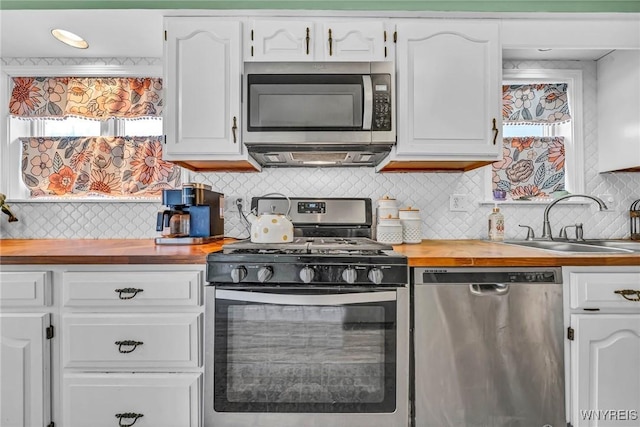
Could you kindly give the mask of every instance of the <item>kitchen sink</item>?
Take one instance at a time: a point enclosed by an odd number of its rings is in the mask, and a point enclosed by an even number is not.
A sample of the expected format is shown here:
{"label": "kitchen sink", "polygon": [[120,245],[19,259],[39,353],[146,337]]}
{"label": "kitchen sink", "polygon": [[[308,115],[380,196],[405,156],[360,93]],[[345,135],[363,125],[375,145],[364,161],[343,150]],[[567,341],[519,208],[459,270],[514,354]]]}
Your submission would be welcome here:
{"label": "kitchen sink", "polygon": [[[505,244],[515,245],[560,252],[593,253],[616,253],[620,254],[627,253],[632,253],[636,251],[640,252],[640,244],[635,242],[620,241],[612,240],[593,240],[581,242],[555,241],[543,240],[516,240],[512,241],[504,241]],[[630,243],[633,246],[623,246]]]}

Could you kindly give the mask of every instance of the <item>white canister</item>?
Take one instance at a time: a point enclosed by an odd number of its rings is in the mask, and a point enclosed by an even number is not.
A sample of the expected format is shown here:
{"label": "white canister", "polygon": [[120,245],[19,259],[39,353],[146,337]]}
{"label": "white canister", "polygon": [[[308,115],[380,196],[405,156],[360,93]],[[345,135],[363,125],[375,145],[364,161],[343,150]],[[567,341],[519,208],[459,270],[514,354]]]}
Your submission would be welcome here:
{"label": "white canister", "polygon": [[396,199],[391,198],[388,196],[384,196],[383,198],[378,200],[377,205],[377,217],[380,218],[396,217],[397,219],[399,213],[397,204]]}
{"label": "white canister", "polygon": [[422,240],[422,222],[419,210],[408,206],[410,207],[399,209],[399,216],[403,230],[403,243],[420,243]]}
{"label": "white canister", "polygon": [[377,242],[384,243],[395,245],[403,244],[403,227],[398,217],[388,217],[384,218],[379,218],[376,230]]}

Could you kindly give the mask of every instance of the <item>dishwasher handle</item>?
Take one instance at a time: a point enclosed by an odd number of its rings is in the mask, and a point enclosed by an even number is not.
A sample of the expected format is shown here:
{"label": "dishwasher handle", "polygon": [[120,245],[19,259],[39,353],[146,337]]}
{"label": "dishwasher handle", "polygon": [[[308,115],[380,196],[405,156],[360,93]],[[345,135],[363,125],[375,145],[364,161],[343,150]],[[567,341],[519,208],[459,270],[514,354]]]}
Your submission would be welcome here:
{"label": "dishwasher handle", "polygon": [[509,290],[509,284],[502,284],[497,283],[493,284],[469,284],[469,291],[473,294],[479,296],[503,296],[507,294]]}

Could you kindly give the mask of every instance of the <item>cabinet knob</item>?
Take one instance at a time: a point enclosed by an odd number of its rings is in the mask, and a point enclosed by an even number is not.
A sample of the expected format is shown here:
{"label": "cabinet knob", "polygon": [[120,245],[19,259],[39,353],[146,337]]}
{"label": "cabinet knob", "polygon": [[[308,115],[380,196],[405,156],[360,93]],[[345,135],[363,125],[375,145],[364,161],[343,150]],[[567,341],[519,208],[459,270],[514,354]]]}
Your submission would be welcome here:
{"label": "cabinet knob", "polygon": [[305,39],[306,43],[306,54],[309,55],[310,51],[309,47],[310,45],[310,29],[308,26],[306,29],[306,35]]}

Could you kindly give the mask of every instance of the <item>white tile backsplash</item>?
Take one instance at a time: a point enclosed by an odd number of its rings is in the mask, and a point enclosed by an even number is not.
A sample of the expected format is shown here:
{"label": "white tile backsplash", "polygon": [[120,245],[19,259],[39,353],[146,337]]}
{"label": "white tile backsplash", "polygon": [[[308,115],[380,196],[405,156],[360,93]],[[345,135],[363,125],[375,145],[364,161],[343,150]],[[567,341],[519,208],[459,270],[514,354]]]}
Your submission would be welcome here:
{"label": "white tile backsplash", "polygon": [[[427,239],[452,239],[487,238],[487,218],[492,206],[479,204],[483,199],[485,174],[483,169],[462,173],[375,173],[372,168],[286,168],[274,168],[258,173],[193,173],[191,177],[193,181],[211,184],[214,190],[224,193],[228,199],[242,197],[248,209],[250,197],[276,191],[292,196],[367,197],[376,200],[386,194],[395,197],[403,207],[409,205],[421,209],[423,221],[423,237]],[[596,64],[592,61],[504,61],[505,69],[534,69],[547,68],[583,70],[584,106],[585,185],[586,193],[594,195],[612,194],[616,202],[616,212],[598,213],[593,204],[583,205],[556,206],[550,216],[556,233],[560,226],[580,222],[584,223],[585,237],[625,238],[629,235],[628,208],[633,200],[640,198],[640,173],[597,174]],[[159,203],[100,203],[15,202],[10,205],[20,221],[9,224],[4,215],[0,220],[0,235],[4,238],[144,238],[155,237],[156,212],[162,207]],[[531,224],[539,235],[541,229],[544,206],[521,205],[503,205],[507,238],[522,238],[526,233],[517,224]],[[155,64],[159,59],[149,58],[46,59],[38,60],[58,65],[80,63],[119,63],[130,60],[134,63]],[[240,237],[246,235],[233,204],[229,202],[225,213],[225,232],[227,236]],[[469,194],[471,210],[467,212],[449,212],[449,198],[451,194]],[[4,59],[6,65],[42,65],[37,59]]]}

